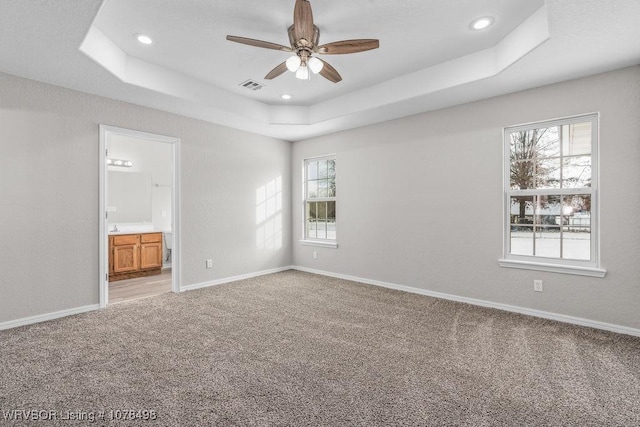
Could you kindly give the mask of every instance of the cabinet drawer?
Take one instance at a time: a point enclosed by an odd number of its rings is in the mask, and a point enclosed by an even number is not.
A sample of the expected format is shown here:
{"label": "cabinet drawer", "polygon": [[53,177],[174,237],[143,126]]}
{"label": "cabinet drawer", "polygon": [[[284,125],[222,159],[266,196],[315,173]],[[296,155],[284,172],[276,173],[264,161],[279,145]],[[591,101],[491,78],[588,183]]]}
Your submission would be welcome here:
{"label": "cabinet drawer", "polygon": [[117,236],[113,236],[113,246],[128,245],[134,245],[138,243],[139,241],[139,235],[115,235]]}
{"label": "cabinet drawer", "polygon": [[161,242],[162,240],[162,233],[147,233],[145,234],[141,234],[141,241],[142,243]]}

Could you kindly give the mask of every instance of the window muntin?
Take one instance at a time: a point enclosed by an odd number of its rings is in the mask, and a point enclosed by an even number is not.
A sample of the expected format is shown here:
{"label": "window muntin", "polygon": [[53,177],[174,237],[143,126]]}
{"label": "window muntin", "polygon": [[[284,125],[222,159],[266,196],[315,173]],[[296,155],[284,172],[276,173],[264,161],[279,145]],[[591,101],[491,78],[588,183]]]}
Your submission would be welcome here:
{"label": "window muntin", "polygon": [[336,183],[335,156],[327,156],[319,158],[306,159],[304,163],[304,173],[305,217],[304,236],[305,240],[336,241]]}
{"label": "window muntin", "polygon": [[506,208],[505,233],[505,259],[562,264],[570,266],[598,267],[597,242],[597,211],[595,207],[597,184],[597,115],[590,115],[509,128],[505,128],[505,204]]}

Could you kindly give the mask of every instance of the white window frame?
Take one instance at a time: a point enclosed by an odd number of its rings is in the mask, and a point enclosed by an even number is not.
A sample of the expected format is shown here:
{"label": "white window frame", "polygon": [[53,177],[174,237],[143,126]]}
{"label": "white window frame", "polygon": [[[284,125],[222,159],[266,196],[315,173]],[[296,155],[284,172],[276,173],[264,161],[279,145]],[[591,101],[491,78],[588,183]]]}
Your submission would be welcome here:
{"label": "white window frame", "polygon": [[[599,195],[598,191],[599,171],[598,155],[599,137],[599,113],[591,113],[582,115],[507,127],[503,128],[503,216],[503,258],[498,261],[500,266],[514,268],[599,277],[606,276],[606,271],[600,267],[599,226]],[[591,167],[592,171],[591,184],[590,188],[544,189],[512,190],[510,172],[510,134],[514,132],[580,123],[591,122]],[[521,255],[511,254],[511,197],[515,195],[523,196],[564,195],[587,194],[591,196],[591,206],[590,219],[591,223],[590,248],[591,260],[577,260],[527,255]]]}
{"label": "white window frame", "polygon": [[[336,239],[322,238],[313,238],[307,236],[306,219],[306,207],[308,201],[321,202],[332,201],[337,203],[336,197],[328,197],[308,199],[307,196],[307,187],[308,181],[307,176],[307,166],[309,162],[325,160],[334,160],[337,166],[336,154],[329,154],[320,156],[305,158],[302,163],[302,192],[302,238],[299,242],[303,245],[324,247],[333,248],[337,248],[337,223],[336,226]],[[336,173],[336,188],[337,186],[337,171]]]}

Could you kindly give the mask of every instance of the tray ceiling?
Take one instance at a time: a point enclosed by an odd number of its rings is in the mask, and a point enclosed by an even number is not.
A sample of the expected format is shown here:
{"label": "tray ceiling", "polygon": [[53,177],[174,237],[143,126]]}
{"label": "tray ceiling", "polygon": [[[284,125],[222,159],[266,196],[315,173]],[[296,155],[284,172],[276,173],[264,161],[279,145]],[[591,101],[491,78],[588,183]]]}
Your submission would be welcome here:
{"label": "tray ceiling", "polygon": [[[640,14],[640,2],[633,0],[460,0],[453,2],[410,0],[401,2],[388,0],[312,1],[315,23],[320,29],[320,43],[353,38],[379,38],[380,49],[355,54],[324,56],[341,74],[344,80],[336,84],[314,75],[310,81],[298,81],[291,72],[272,80],[264,80],[265,74],[291,54],[238,44],[224,40],[227,33],[288,45],[286,28],[292,23],[293,0],[262,1],[146,0],[60,0],[52,2],[42,0],[0,1],[0,71],[83,91],[168,111],[287,140],[302,139],[640,63],[640,28],[635,21]],[[495,25],[480,31],[470,30],[469,23],[480,16],[493,16]],[[248,90],[240,84],[248,79],[264,85],[259,91]],[[154,40],[151,45],[141,45],[133,35],[146,34]],[[284,93],[292,96],[287,102],[281,98]]]}

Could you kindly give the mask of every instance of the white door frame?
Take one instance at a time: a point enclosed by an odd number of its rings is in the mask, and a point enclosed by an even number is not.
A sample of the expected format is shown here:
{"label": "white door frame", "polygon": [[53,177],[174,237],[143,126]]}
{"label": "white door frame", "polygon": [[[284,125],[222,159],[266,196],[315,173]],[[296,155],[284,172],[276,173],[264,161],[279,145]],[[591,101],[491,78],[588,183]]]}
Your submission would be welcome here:
{"label": "white door frame", "polygon": [[108,267],[109,263],[108,256],[108,225],[106,208],[107,184],[106,149],[107,139],[110,134],[115,134],[158,142],[172,144],[172,208],[172,292],[181,293],[180,280],[181,253],[180,224],[180,144],[181,140],[178,138],[154,134],[106,125],[100,125],[99,200],[99,258],[99,284],[100,308],[106,308],[108,301]]}

